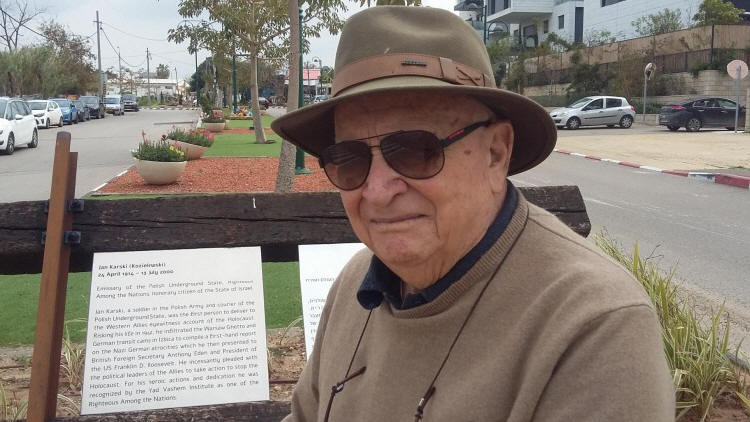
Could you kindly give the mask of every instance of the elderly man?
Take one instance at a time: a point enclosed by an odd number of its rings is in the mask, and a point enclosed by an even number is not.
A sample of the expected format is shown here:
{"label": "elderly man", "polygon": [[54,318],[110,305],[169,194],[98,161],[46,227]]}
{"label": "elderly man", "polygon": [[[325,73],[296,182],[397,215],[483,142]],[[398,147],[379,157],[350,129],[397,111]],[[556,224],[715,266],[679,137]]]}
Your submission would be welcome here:
{"label": "elderly man", "polygon": [[645,292],[634,279],[548,213],[528,203],[505,177],[531,168],[545,159],[555,146],[556,130],[546,111],[528,99],[496,88],[486,50],[473,29],[449,11],[417,7],[375,7],[352,16],[343,29],[337,55],[333,99],[284,115],[273,123],[273,129],[318,158],[332,183],[338,187],[354,232],[369,248],[351,259],[332,287],[321,318],[313,352],[293,395],[291,421],[666,421],[674,418],[674,392],[663,350],[658,320]]}

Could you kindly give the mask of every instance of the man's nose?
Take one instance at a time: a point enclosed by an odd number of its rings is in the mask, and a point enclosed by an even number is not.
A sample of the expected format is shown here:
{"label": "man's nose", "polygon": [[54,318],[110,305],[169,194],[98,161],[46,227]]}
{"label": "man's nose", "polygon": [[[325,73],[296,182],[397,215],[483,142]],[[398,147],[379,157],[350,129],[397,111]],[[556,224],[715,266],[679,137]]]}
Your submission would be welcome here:
{"label": "man's nose", "polygon": [[402,176],[395,171],[390,166],[385,160],[379,148],[372,148],[373,155],[369,173],[363,188],[362,193],[363,198],[377,206],[387,206],[395,196],[405,191],[407,186]]}

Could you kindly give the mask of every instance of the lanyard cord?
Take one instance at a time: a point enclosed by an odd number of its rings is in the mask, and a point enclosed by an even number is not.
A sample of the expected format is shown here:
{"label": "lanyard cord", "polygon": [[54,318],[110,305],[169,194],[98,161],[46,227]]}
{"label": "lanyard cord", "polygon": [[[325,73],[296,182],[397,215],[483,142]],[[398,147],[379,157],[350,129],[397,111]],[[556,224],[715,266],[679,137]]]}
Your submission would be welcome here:
{"label": "lanyard cord", "polygon": [[328,402],[324,419],[324,422],[328,422],[333,401],[336,394],[343,390],[345,383],[354,378],[364,373],[366,369],[366,366],[364,366],[353,373],[349,374],[367,327],[373,310],[370,310],[367,317],[361,332],[343,380],[335,384],[331,389],[331,394]]}
{"label": "lanyard cord", "polygon": [[[434,385],[442,371],[453,349],[470,318],[491,282],[493,281],[506,259],[520,237],[520,235],[514,239],[507,252],[490,277],[476,298],[454,338],[443,360],[422,398],[419,400],[414,417],[414,422],[420,422],[423,418],[423,411],[428,401],[432,396],[436,389]],[[525,230],[526,223],[521,231]]]}

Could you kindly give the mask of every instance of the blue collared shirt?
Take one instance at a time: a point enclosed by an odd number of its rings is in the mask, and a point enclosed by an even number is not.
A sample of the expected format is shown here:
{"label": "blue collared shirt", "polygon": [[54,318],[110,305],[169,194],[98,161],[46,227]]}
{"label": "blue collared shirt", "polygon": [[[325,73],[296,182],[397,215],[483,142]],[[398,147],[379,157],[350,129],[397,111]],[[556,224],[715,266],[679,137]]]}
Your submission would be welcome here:
{"label": "blue collared shirt", "polygon": [[402,298],[401,293],[401,279],[386,266],[377,256],[373,256],[367,273],[357,293],[357,298],[360,304],[366,309],[373,309],[379,306],[386,297],[396,309],[410,309],[431,302],[469,271],[484,254],[495,244],[507,227],[516,209],[518,202],[517,193],[512,183],[508,180],[506,197],[499,213],[482,238],[465,256],[458,261],[450,271],[429,287],[415,294],[409,294]]}

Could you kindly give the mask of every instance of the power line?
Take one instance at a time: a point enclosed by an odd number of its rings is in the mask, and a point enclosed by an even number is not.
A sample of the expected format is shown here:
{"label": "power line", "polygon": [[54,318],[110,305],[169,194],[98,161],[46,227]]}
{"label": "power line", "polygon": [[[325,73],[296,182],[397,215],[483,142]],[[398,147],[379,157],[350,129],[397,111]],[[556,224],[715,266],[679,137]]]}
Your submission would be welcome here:
{"label": "power line", "polygon": [[131,67],[137,67],[124,60],[112,43],[107,34],[102,28],[101,31],[104,34],[105,38],[115,53],[118,53],[118,58],[124,62],[126,64]]}
{"label": "power line", "polygon": [[102,21],[103,24],[108,26],[116,30],[117,31],[130,36],[133,37],[145,40],[161,42],[168,42],[168,40],[164,39],[157,39],[144,37],[130,33],[129,33],[118,28],[113,26],[113,25],[103,22]]}

